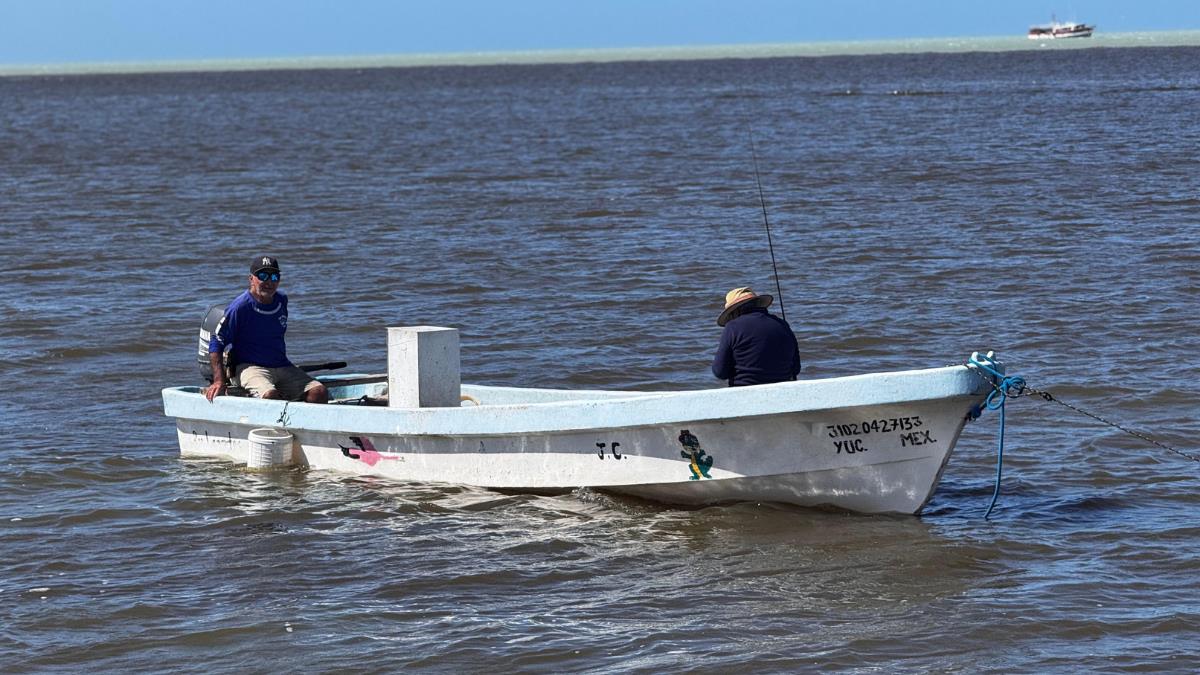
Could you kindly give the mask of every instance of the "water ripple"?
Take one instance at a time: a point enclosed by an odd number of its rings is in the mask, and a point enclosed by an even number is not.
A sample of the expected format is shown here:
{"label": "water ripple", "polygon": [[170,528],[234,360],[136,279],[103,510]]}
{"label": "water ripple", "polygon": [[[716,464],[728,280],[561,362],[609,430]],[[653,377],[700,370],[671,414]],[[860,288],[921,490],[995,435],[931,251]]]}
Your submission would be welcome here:
{"label": "water ripple", "polygon": [[0,464],[0,670],[277,670],[584,671],[1196,671],[1197,463],[1039,397],[1010,400],[1001,499],[990,521],[981,520],[994,490],[997,415],[969,424],[924,518],[861,517],[761,504],[682,510],[590,490],[547,496],[398,483],[300,469],[260,476],[215,460],[179,460],[173,423],[161,415],[160,388],[198,381],[193,344],[203,311],[245,286],[244,257],[261,248],[281,256],[294,314],[288,346],[297,360],[347,360],[356,372],[383,372],[387,325],[454,325],[462,330],[464,379],[503,386],[689,388],[715,386],[708,369],[723,292],[744,283],[775,293],[747,134],[753,129],[787,316],[800,337],[807,378],[958,363],[974,349],[997,348],[1014,373],[1071,404],[1193,454],[1200,431],[1187,373],[1200,345],[1197,303],[1195,47],[554,65],[0,78],[0,373],[9,386],[0,413],[8,450]]}

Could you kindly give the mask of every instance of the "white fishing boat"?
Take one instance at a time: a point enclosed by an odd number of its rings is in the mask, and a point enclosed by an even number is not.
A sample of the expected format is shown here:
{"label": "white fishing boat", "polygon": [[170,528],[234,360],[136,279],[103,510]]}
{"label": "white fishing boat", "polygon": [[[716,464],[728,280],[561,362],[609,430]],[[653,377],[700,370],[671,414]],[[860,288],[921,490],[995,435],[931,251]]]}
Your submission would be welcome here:
{"label": "white fishing boat", "polygon": [[[221,457],[251,465],[288,464],[395,480],[460,484],[507,491],[562,492],[584,487],[680,505],[701,505],[740,501],[776,502],[870,513],[919,514],[933,493],[971,411],[991,392],[995,376],[969,365],[692,391],[628,391],[556,390],[460,384],[457,330],[389,328],[389,373],[385,376],[340,375],[322,377],[335,402],[327,405],[227,396],[207,401],[200,386],[169,387],[162,392],[166,416],[174,417],[182,456]],[[273,448],[273,459],[263,461],[263,447]]]}
{"label": "white fishing boat", "polygon": [[1028,39],[1051,39],[1070,38],[1091,37],[1095,29],[1095,25],[1091,26],[1078,22],[1058,22],[1053,16],[1050,24],[1031,26],[1027,34]]}

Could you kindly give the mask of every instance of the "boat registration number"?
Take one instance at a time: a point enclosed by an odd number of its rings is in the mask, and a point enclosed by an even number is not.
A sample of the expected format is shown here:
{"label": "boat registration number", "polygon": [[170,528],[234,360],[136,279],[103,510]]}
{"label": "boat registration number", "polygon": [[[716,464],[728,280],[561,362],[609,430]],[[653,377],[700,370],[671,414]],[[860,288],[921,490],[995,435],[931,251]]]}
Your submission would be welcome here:
{"label": "boat registration number", "polygon": [[871,449],[865,443],[872,434],[879,435],[898,433],[901,447],[917,446],[936,443],[937,439],[932,437],[930,428],[920,429],[925,425],[920,416],[872,419],[856,422],[827,424],[827,436],[834,441],[835,454],[853,454],[867,452]]}
{"label": "boat registration number", "polygon": [[830,424],[827,431],[829,438],[835,439],[853,436],[868,435],[874,433],[889,433],[897,431],[912,431],[924,425],[919,415],[906,417],[877,419],[839,424]]}

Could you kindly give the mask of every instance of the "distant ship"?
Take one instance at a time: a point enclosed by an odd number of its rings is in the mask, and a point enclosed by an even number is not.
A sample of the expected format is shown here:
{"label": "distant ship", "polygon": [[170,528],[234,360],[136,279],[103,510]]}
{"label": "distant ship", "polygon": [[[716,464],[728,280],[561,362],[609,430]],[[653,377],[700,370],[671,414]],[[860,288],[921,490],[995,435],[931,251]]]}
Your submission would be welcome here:
{"label": "distant ship", "polygon": [[1091,37],[1096,27],[1076,22],[1058,22],[1052,14],[1052,22],[1049,24],[1033,26],[1029,29],[1027,37],[1031,39],[1051,39],[1064,38]]}

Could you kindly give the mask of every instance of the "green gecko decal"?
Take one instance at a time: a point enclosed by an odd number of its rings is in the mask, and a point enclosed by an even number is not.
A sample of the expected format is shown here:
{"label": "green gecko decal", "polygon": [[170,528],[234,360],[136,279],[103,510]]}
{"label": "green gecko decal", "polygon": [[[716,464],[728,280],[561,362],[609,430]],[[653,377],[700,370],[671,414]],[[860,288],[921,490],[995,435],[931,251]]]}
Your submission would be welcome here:
{"label": "green gecko decal", "polygon": [[705,452],[700,446],[698,438],[685,429],[680,432],[678,439],[685,449],[681,451],[681,457],[690,460],[689,469],[692,474],[690,480],[698,480],[702,477],[712,479],[708,472],[713,463],[713,456],[706,456]]}

